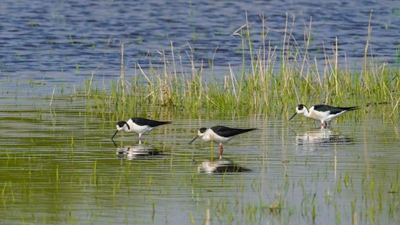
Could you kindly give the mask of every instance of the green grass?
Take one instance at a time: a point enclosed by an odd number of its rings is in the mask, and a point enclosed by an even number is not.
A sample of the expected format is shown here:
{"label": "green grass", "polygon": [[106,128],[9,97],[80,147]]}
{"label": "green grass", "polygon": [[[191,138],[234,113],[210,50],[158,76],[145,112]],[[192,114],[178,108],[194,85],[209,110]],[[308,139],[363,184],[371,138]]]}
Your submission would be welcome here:
{"label": "green grass", "polygon": [[[113,122],[134,116],[147,116],[161,119],[175,116],[197,118],[201,115],[228,118],[227,115],[247,115],[254,114],[287,119],[292,113],[297,103],[311,104],[324,103],[336,105],[380,106],[384,109],[374,108],[376,114],[382,115],[382,120],[398,121],[400,96],[399,91],[399,68],[380,62],[369,56],[369,33],[366,41],[363,65],[358,71],[349,65],[340,63],[337,43],[332,54],[326,49],[322,49],[323,61],[317,61],[308,49],[312,36],[312,21],[305,28],[305,46],[296,45],[291,28],[287,24],[282,45],[277,48],[268,45],[268,31],[254,32],[247,23],[236,33],[242,44],[236,51],[242,52],[243,64],[238,70],[228,65],[224,77],[207,74],[205,68],[195,66],[194,49],[190,46],[189,56],[192,60],[192,68],[182,69],[183,61],[174,52],[174,44],[170,45],[170,54],[163,54],[164,65],[161,69],[151,66],[144,71],[138,63],[134,75],[124,73],[122,62],[120,79],[110,82],[110,88],[103,90],[93,87],[94,70],[90,79],[85,82],[84,90],[78,91],[71,96],[57,96],[54,89],[49,101],[50,111],[42,109],[34,112],[32,123],[49,120],[48,125],[70,127],[62,122],[72,113],[73,118],[86,117],[79,121],[90,129],[90,119],[94,118]],[[378,224],[382,214],[389,215],[396,223],[399,205],[398,194],[400,189],[398,171],[395,176],[377,172],[379,167],[375,165],[359,176],[357,170],[341,171],[324,190],[318,189],[316,183],[330,179],[331,166],[327,166],[325,171],[315,171],[312,177],[292,177],[290,168],[300,168],[296,159],[286,156],[283,165],[282,184],[271,178],[270,187],[264,187],[256,182],[249,188],[242,183],[236,184],[236,177],[226,175],[211,177],[189,172],[183,177],[188,179],[179,186],[183,191],[188,187],[200,210],[209,211],[214,222],[235,223],[238,215],[242,215],[243,222],[251,224],[269,220],[276,224],[284,224],[296,221],[318,223],[327,212],[335,214],[335,223],[340,224],[352,218],[354,225],[363,223]],[[110,164],[110,151],[114,147],[100,146],[105,143],[86,143],[86,138],[68,130],[63,132],[62,140],[54,137],[60,133],[54,130],[48,130],[48,137],[36,136],[18,138],[18,149],[21,155],[16,154],[12,141],[5,146],[3,175],[21,173],[20,180],[6,179],[2,186],[2,203],[4,210],[13,211],[13,206],[25,201],[42,201],[41,196],[54,196],[70,211],[63,220],[73,225],[87,218],[71,212],[73,207],[68,195],[63,196],[59,193],[78,191],[85,194],[103,193],[95,204],[100,208],[110,206],[103,204],[110,199],[117,206],[123,206],[129,209],[137,207],[120,201],[130,197],[143,195],[150,200],[152,211],[149,221],[155,222],[160,213],[155,210],[158,203],[155,197],[172,193],[181,170],[186,164],[176,167],[165,165],[172,176],[157,175],[152,169],[152,162],[124,162]],[[50,213],[43,218],[20,217],[23,224],[42,219],[42,224],[57,221]],[[68,108],[73,112],[65,114],[66,107],[63,103],[72,99],[82,100],[82,108]],[[249,190],[260,194],[258,201],[246,200],[244,193]],[[218,190],[231,187],[236,195],[223,198]],[[97,132],[114,127],[104,122],[99,125],[96,119]],[[132,214],[141,212],[117,212],[126,216],[126,223],[131,224]],[[314,159],[304,159],[304,167],[313,169]],[[90,214],[92,209],[86,209],[92,220],[100,219],[104,214]],[[190,214],[190,223],[198,222],[197,214]],[[15,112],[15,121],[22,122],[20,110]],[[370,109],[366,107],[357,114],[367,116]],[[258,46],[254,44],[254,39],[261,39],[265,45]],[[53,213],[58,216],[61,209],[55,208]],[[31,186],[35,181],[45,186]],[[212,67],[214,61],[204,62]],[[56,201],[50,206],[62,204]],[[343,207],[350,209],[347,215]],[[138,217],[137,222],[147,219]],[[400,58],[398,49],[395,58]],[[41,85],[31,82],[31,86]],[[392,184],[388,190],[387,183]],[[376,105],[383,102],[388,104]]]}
{"label": "green grass", "polygon": [[[240,115],[261,114],[268,116],[275,115],[282,115],[287,116],[293,112],[295,106],[300,103],[308,105],[322,103],[347,106],[351,105],[372,106],[376,103],[385,103],[384,107],[386,112],[385,119],[396,121],[398,117],[400,97],[399,89],[400,85],[398,68],[378,61],[369,55],[369,42],[371,35],[370,26],[366,27],[368,34],[366,39],[364,60],[360,69],[351,69],[347,62],[340,63],[344,59],[339,59],[339,55],[343,55],[338,49],[337,39],[333,51],[322,49],[323,60],[318,61],[316,57],[310,53],[308,48],[312,39],[312,21],[305,28],[305,41],[303,46],[297,45],[297,41],[292,38],[292,30],[287,24],[281,48],[268,45],[268,33],[265,29],[258,33],[251,30],[251,26],[247,23],[235,33],[243,41],[238,51],[243,52],[243,62],[241,67],[235,71],[229,64],[225,70],[230,72],[224,77],[205,74],[203,66],[196,67],[194,60],[194,49],[189,45],[190,51],[188,56],[193,64],[190,69],[183,68],[182,57],[177,58],[171,43],[169,56],[165,51],[163,55],[164,64],[163,68],[156,68],[151,64],[146,71],[138,63],[134,75],[125,74],[123,63],[123,47],[121,53],[121,75],[117,81],[111,81],[109,90],[100,90],[92,86],[93,72],[90,80],[86,82],[85,90],[77,93],[79,95],[83,94],[93,102],[90,106],[95,113],[101,113],[105,118],[107,113],[112,112],[113,118],[108,119],[125,118],[134,115],[146,114],[151,117],[167,117],[178,114],[193,118],[197,118],[200,114],[225,115],[229,113]],[[257,46],[252,42],[256,39],[261,39],[264,44]],[[147,108],[147,112],[139,111],[140,108]],[[213,61],[209,61],[208,64],[212,67]],[[251,59],[248,64],[245,58]]]}

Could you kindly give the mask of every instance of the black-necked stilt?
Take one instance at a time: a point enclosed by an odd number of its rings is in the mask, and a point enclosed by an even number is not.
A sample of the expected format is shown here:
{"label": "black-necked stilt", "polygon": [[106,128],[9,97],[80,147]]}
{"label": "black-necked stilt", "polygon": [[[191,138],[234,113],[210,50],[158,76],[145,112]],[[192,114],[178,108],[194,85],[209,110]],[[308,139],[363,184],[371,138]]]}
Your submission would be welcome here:
{"label": "black-necked stilt", "polygon": [[111,141],[119,131],[138,133],[139,135],[139,143],[141,143],[141,135],[150,131],[154,128],[159,126],[172,123],[171,121],[157,121],[139,117],[134,117],[126,121],[119,121],[116,126],[116,131],[112,137]]}
{"label": "black-necked stilt", "polygon": [[212,141],[216,142],[220,144],[220,153],[219,157],[221,158],[223,153],[223,148],[222,143],[224,143],[230,140],[237,135],[247,132],[252,131],[257,129],[255,128],[243,129],[235,128],[231,128],[224,126],[213,126],[215,127],[207,128],[209,129],[203,127],[198,130],[198,136],[195,137],[189,144],[191,143],[199,137],[201,137],[204,141],[209,142],[207,141]]}
{"label": "black-necked stilt", "polygon": [[360,107],[356,106],[348,107],[336,107],[322,104],[313,106],[309,109],[304,105],[303,104],[299,104],[296,108],[296,113],[291,117],[290,117],[289,121],[298,114],[302,114],[306,117],[311,118],[315,120],[317,120],[321,122],[321,127],[327,127],[329,121],[338,117],[346,112],[359,109]]}

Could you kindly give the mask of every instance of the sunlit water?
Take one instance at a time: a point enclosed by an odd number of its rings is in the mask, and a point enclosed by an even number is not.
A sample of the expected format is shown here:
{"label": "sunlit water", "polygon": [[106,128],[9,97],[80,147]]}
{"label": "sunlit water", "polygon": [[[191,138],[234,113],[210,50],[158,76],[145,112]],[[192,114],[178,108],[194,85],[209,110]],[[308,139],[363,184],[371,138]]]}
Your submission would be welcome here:
{"label": "sunlit water", "polygon": [[[79,84],[94,72],[95,81],[115,79],[119,76],[120,66],[120,43],[125,42],[125,66],[127,77],[135,76],[139,64],[145,71],[151,66],[155,68],[164,66],[164,51],[168,61],[171,61],[171,42],[174,46],[174,56],[176,61],[182,61],[183,67],[178,66],[178,72],[191,73],[191,54],[197,71],[203,65],[205,76],[213,75],[218,78],[230,73],[228,65],[236,68],[243,64],[242,37],[233,34],[246,23],[246,14],[253,33],[253,51],[258,51],[263,45],[260,35],[262,29],[261,14],[265,21],[266,43],[279,57],[285,34],[284,30],[287,23],[287,41],[290,37],[290,49],[298,48],[302,53],[306,52],[304,40],[305,30],[312,21],[311,37],[308,52],[311,62],[315,56],[323,64],[327,54],[331,58],[337,36],[339,48],[338,55],[341,63],[346,63],[347,69],[359,68],[363,65],[364,51],[367,40],[370,15],[372,11],[371,24],[372,31],[368,55],[378,61],[395,64],[399,42],[400,30],[400,4],[396,1],[344,1],[336,0],[325,2],[287,0],[283,1],[191,1],[187,0],[173,1],[76,1],[6,0],[1,2],[0,11],[1,30],[0,35],[0,78],[29,79],[47,84],[62,83]],[[250,55],[243,55],[249,64]],[[279,68],[279,61],[275,67]]]}
{"label": "sunlit water", "polygon": [[[278,118],[268,121],[252,116],[233,119],[205,120],[175,119],[172,124],[160,127],[145,135],[143,145],[138,145],[137,134],[118,134],[115,144],[110,140],[115,128],[107,121],[83,113],[83,101],[54,101],[50,112],[45,106],[32,110],[33,105],[44,105],[48,100],[42,99],[19,99],[20,104],[13,104],[10,98],[0,112],[1,157],[0,180],[2,187],[2,201],[0,215],[4,224],[34,223],[39,224],[67,223],[120,224],[259,224],[399,224],[399,145],[398,126],[384,123],[372,113],[365,121],[355,120],[355,115],[350,113],[332,124],[330,129],[319,130],[317,122],[304,120],[301,116],[289,122]],[[259,130],[237,136],[229,142],[224,144],[223,162],[231,162],[250,171],[221,173],[216,174],[199,172],[199,166],[222,163],[218,158],[218,145],[197,140],[189,145],[200,126],[211,126],[221,124],[233,127],[255,127]]]}
{"label": "sunlit water", "polygon": [[[293,33],[302,51],[304,30],[312,17],[312,37],[309,54],[323,60],[323,47],[330,55],[336,36],[339,44],[339,57],[343,60],[345,55],[351,67],[359,68],[363,61],[369,17],[372,9],[372,33],[369,55],[378,61],[386,61],[395,66],[400,33],[399,3],[395,1],[330,1],[326,3],[307,1],[195,1],[177,1],[173,3],[156,1],[6,1],[0,3],[0,141],[0,179],[1,189],[0,220],[2,224],[267,224],[400,224],[399,175],[399,128],[396,122],[392,123],[383,122],[379,108],[361,120],[349,113],[335,122],[329,130],[317,129],[318,123],[298,117],[290,122],[278,117],[266,121],[258,115],[200,120],[173,118],[174,123],[156,129],[144,136],[144,146],[137,146],[137,135],[119,133],[114,144],[110,139],[114,131],[114,122],[90,113],[86,101],[67,95],[76,88],[83,88],[83,81],[88,79],[94,70],[94,83],[104,89],[120,75],[120,43],[125,42],[125,63],[127,76],[132,78],[139,63],[143,69],[164,67],[163,52],[170,57],[172,41],[176,59],[182,59],[183,73],[191,70],[189,55],[193,54],[196,70],[203,64],[205,73],[220,78],[227,74],[229,64],[235,69],[242,64],[241,37],[232,34],[245,23],[246,11],[254,33],[261,32],[260,16],[263,12],[268,33],[267,40],[273,48],[282,46],[287,14],[290,21],[296,17]],[[251,171],[234,173],[199,173],[199,166],[218,166],[218,144],[204,143],[200,139],[189,145],[200,126],[213,126],[218,124],[234,127],[255,127],[259,129],[239,136],[225,144],[223,163],[232,162]],[[253,47],[257,49],[263,44],[255,37]]]}

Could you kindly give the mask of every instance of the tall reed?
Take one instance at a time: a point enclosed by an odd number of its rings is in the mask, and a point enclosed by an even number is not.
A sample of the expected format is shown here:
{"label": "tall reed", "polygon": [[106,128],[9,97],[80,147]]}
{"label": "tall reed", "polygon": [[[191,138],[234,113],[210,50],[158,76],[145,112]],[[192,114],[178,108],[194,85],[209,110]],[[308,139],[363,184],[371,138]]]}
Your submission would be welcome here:
{"label": "tall reed", "polygon": [[[349,69],[346,58],[341,59],[338,45],[339,39],[335,38],[332,49],[327,49],[323,44],[322,51],[323,55],[322,59],[310,51],[310,46],[313,41],[312,19],[304,27],[303,40],[299,41],[295,38],[296,24],[296,18],[287,15],[286,23],[283,30],[279,31],[282,35],[282,46],[275,46],[268,35],[272,31],[266,26],[264,15],[261,15],[261,30],[252,30],[254,26],[248,20],[233,33],[234,37],[241,39],[242,65],[236,70],[230,63],[225,70],[229,72],[225,76],[204,74],[205,68],[203,62],[197,63],[195,57],[195,48],[189,45],[186,57],[176,53],[173,43],[169,46],[169,51],[161,52],[163,63],[162,67],[156,67],[150,62],[148,69],[144,70],[141,65],[137,64],[133,75],[124,73],[123,58],[123,50],[121,50],[121,75],[119,81],[111,84],[110,93],[106,91],[102,93],[103,102],[99,102],[103,113],[109,111],[116,111],[119,117],[128,114],[164,114],[167,118],[171,114],[184,114],[193,117],[197,117],[201,114],[211,114],[215,115],[228,113],[244,115],[252,114],[277,115],[288,115],[298,103],[313,104],[322,103],[338,105],[356,105],[365,106],[384,102],[388,112],[387,119],[397,119],[400,99],[399,88],[399,69],[385,63],[381,63],[369,55],[369,50],[371,34],[371,19],[366,31],[367,35],[365,45],[363,65],[360,70]],[[190,60],[190,68],[184,67],[186,58]],[[213,60],[209,60],[208,66],[213,67]],[[255,39],[260,40],[258,45],[254,44]],[[148,110],[141,112],[139,108]]]}

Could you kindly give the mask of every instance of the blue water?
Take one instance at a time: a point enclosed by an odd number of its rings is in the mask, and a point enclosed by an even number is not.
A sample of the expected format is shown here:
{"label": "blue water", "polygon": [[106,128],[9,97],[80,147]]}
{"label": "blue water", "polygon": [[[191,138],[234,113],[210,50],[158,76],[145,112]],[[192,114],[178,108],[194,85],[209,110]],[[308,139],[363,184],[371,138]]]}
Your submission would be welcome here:
{"label": "blue water", "polygon": [[125,66],[127,75],[133,75],[138,64],[145,70],[151,65],[156,68],[164,65],[163,51],[171,59],[170,47],[173,42],[175,60],[181,59],[185,71],[191,69],[189,55],[193,54],[197,69],[202,65],[207,69],[211,61],[213,65],[213,69],[204,74],[220,77],[227,73],[229,64],[234,68],[240,67],[242,60],[242,39],[232,34],[245,23],[247,13],[248,21],[252,25],[254,49],[259,49],[262,44],[260,34],[262,26],[260,15],[264,15],[268,44],[279,52],[282,48],[286,18],[289,20],[288,31],[292,30],[291,48],[295,47],[295,39],[300,50],[304,51],[304,33],[312,18],[312,39],[309,49],[311,58],[324,59],[324,49],[331,57],[336,36],[339,44],[339,57],[342,63],[358,69],[362,65],[370,15],[373,11],[371,20],[372,34],[369,53],[376,60],[395,64],[396,51],[399,47],[400,25],[400,3],[396,1],[327,1],[323,3],[312,1],[190,1],[113,1],[44,1],[4,0],[0,6],[0,79],[8,78],[27,79],[49,83],[67,83],[78,84],[89,77],[94,70],[99,67],[95,74],[95,80],[115,79],[119,76],[120,66],[120,43],[125,42]]}
{"label": "blue water", "polygon": [[[309,58],[324,62],[324,51],[332,58],[336,36],[338,38],[340,66],[348,65],[356,70],[362,67],[369,20],[372,11],[371,25],[372,31],[368,55],[374,60],[396,65],[396,53],[400,43],[400,3],[396,1],[327,1],[321,4],[314,1],[176,1],[172,3],[159,1],[41,1],[5,0],[0,3],[0,129],[1,151],[0,184],[2,188],[1,221],[5,224],[35,223],[40,224],[64,223],[127,224],[266,224],[399,224],[398,174],[399,124],[382,122],[382,111],[371,113],[366,109],[368,119],[359,121],[353,113],[335,122],[331,132],[313,128],[319,124],[300,117],[288,122],[280,119],[267,121],[256,115],[240,119],[229,116],[220,120],[206,117],[198,120],[173,118],[173,125],[157,129],[146,137],[147,144],[163,153],[138,159],[138,153],[115,155],[122,149],[134,149],[137,136],[125,134],[118,136],[116,147],[110,140],[115,128],[104,116],[86,113],[90,104],[87,99],[62,94],[63,88],[75,90],[94,73],[94,81],[105,86],[120,76],[120,45],[124,43],[126,75],[131,78],[137,75],[138,66],[144,69],[164,67],[164,56],[171,63],[171,43],[174,47],[174,56],[182,73],[191,73],[190,56],[194,55],[195,69],[205,67],[203,75],[220,78],[229,73],[229,64],[236,71],[243,63],[242,38],[234,33],[246,23],[246,14],[252,29],[253,49],[258,50],[263,44],[259,34],[262,30],[261,14],[265,20],[266,42],[280,57],[286,21],[291,50],[297,47],[304,53],[304,31],[312,19],[312,25]],[[214,153],[218,155],[218,144],[205,143],[199,140],[192,144],[188,144],[200,126],[210,126],[222,124],[234,127],[258,127],[257,131],[237,137],[225,145],[224,156],[253,171],[247,173],[217,176],[197,173],[197,166]],[[280,201],[283,207],[280,213],[273,212],[270,207]],[[312,220],[312,206],[316,206],[316,218]],[[57,100],[50,100],[54,90]],[[245,54],[246,63],[250,56]]]}

